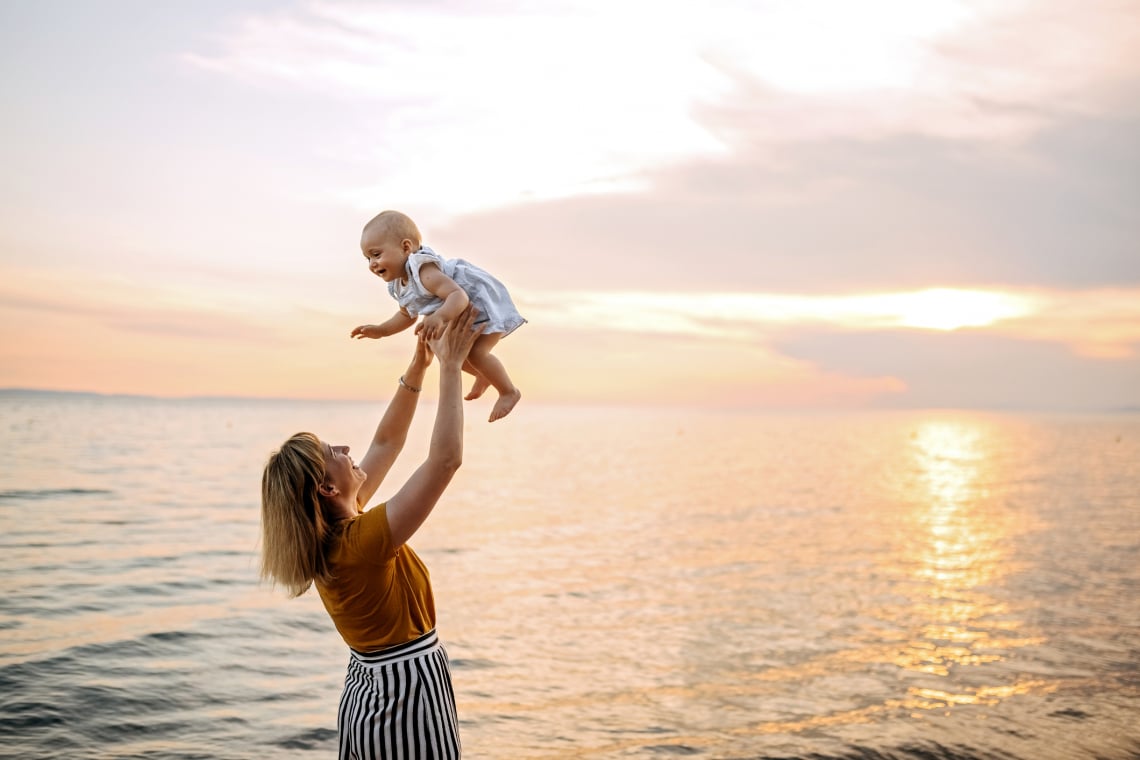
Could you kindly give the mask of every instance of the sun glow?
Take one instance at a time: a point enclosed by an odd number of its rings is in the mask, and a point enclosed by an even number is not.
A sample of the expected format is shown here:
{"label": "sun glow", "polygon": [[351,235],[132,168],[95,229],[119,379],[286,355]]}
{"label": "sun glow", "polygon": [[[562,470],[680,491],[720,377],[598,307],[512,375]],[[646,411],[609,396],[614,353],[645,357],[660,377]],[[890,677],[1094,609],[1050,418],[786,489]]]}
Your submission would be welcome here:
{"label": "sun glow", "polygon": [[947,331],[968,327],[980,327],[1029,314],[1034,310],[1034,302],[1028,297],[992,291],[937,288],[914,292],[864,296],[853,299],[855,310],[870,314],[889,315],[899,326]]}
{"label": "sun glow", "polygon": [[905,292],[851,295],[802,295],[723,293],[692,294],[623,292],[553,293],[534,299],[533,311],[541,311],[547,323],[590,324],[637,332],[684,334],[726,337],[745,337],[758,327],[803,324],[821,324],[847,329],[890,329],[905,328],[947,331],[970,327],[985,327],[1003,321],[1033,314],[1039,307],[1039,299],[1031,295],[999,291],[939,288]]}

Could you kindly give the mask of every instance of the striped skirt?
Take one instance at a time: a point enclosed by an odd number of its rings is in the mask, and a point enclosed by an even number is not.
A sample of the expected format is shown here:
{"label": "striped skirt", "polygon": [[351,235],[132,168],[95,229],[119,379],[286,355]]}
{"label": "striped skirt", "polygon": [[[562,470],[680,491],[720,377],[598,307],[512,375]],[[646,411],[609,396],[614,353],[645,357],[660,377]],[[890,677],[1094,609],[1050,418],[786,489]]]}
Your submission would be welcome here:
{"label": "striped skirt", "polygon": [[341,760],[439,760],[460,758],[460,744],[455,703],[447,655],[434,630],[417,639],[374,653],[362,653],[351,649],[344,690],[339,708],[338,727]]}

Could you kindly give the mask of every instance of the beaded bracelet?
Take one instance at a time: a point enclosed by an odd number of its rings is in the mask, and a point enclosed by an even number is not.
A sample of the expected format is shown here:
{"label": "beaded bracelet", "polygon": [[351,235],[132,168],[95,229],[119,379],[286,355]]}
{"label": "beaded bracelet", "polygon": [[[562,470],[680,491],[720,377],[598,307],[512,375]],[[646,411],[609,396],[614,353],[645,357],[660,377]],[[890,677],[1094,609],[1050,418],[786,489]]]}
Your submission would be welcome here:
{"label": "beaded bracelet", "polygon": [[422,389],[418,387],[413,387],[406,382],[404,376],[400,376],[399,381],[399,385],[404,388],[414,393],[419,393]]}

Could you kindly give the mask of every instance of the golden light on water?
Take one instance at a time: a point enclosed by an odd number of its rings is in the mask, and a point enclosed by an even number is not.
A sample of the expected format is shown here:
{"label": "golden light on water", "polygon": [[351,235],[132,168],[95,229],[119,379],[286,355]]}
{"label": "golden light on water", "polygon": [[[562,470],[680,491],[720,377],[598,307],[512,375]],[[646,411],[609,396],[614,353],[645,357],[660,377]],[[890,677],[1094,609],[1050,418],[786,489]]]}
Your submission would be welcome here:
{"label": "golden light on water", "polygon": [[974,704],[995,705],[1005,699],[1027,693],[1052,691],[1056,688],[1044,680],[1032,680],[1019,683],[1011,686],[981,687],[969,693],[954,693],[933,689],[916,689],[911,693],[922,699],[931,700],[937,704]]}
{"label": "golden light on water", "polygon": [[[893,661],[904,669],[946,677],[954,667],[1001,661],[1008,649],[1040,642],[1036,638],[1017,635],[1024,622],[1013,616],[1008,605],[987,591],[1010,572],[1012,559],[1008,554],[1010,521],[1002,514],[1000,502],[990,493],[989,484],[1000,479],[1000,456],[996,430],[976,419],[926,421],[913,433],[911,453],[914,471],[912,509],[906,520],[911,531],[903,562],[919,590],[911,611],[922,623]],[[1007,685],[952,695],[943,701],[957,704],[999,699]],[[927,688],[915,692],[925,699],[935,694]]]}
{"label": "golden light on water", "polygon": [[[865,599],[865,612],[876,624],[858,624],[847,630],[850,646],[793,663],[766,668],[751,676],[748,687],[762,692],[766,685],[792,682],[808,684],[854,678],[870,669],[893,665],[906,685],[904,694],[811,716],[761,721],[740,730],[750,734],[802,733],[885,721],[887,716],[908,716],[913,719],[971,706],[991,707],[1015,697],[1049,692],[1055,686],[1049,681],[985,667],[1008,659],[1015,649],[1038,645],[1046,641],[1020,616],[1018,606],[1001,593],[1008,577],[1022,567],[1012,550],[1026,526],[1007,508],[1009,474],[1003,471],[1017,442],[1010,428],[981,416],[954,414],[926,415],[898,438],[900,456],[882,474],[891,480],[894,496],[874,500],[875,513],[890,541],[874,551],[878,559],[874,574],[886,580],[879,595]],[[867,526],[864,540],[873,541],[876,532]]]}
{"label": "golden light on water", "polygon": [[977,502],[985,496],[984,470],[991,465],[982,449],[982,432],[968,423],[933,422],[923,425],[916,433],[914,439],[915,456],[920,470],[920,482],[925,485],[926,509],[916,513],[917,522],[927,531],[926,550],[920,555],[923,563],[919,576],[934,583],[939,597],[953,596],[955,589],[971,588],[989,580],[998,567],[1001,557],[996,536],[992,532],[992,525],[982,520],[976,512]]}

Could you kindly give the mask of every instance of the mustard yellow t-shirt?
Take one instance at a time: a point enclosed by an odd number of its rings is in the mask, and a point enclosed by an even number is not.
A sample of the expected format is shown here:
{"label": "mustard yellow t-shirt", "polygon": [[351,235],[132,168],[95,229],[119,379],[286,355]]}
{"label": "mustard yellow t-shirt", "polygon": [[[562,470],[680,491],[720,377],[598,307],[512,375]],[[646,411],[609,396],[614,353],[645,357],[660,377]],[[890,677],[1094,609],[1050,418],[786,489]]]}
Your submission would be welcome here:
{"label": "mustard yellow t-shirt", "polygon": [[349,646],[357,651],[369,652],[410,641],[434,629],[437,620],[428,569],[409,546],[393,547],[385,504],[381,504],[349,521],[330,550],[328,558],[333,579],[328,584],[317,582],[317,590],[338,631]]}

